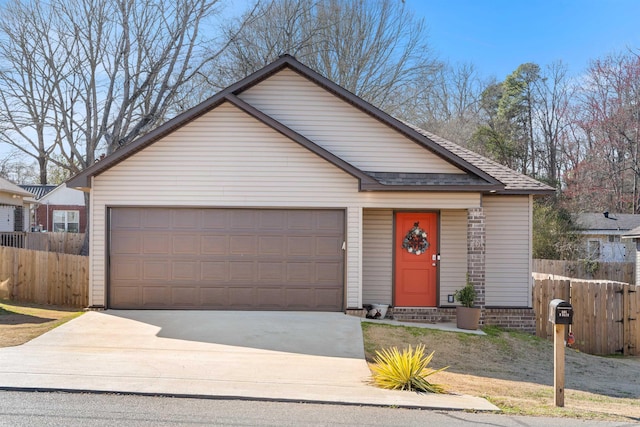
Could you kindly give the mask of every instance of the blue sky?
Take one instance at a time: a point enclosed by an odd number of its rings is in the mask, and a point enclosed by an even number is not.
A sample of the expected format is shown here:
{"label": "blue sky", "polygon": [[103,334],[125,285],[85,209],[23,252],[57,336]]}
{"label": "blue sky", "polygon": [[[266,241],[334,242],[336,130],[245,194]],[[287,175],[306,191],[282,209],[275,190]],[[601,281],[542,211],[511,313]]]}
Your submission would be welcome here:
{"label": "blue sky", "polygon": [[586,71],[589,61],[629,47],[640,49],[640,0],[434,0],[406,0],[406,5],[415,12],[415,16],[424,18],[429,30],[429,43],[441,59],[453,62],[470,62],[476,65],[481,76],[494,76],[501,81],[522,63],[533,62],[543,66],[560,59],[569,66],[570,74],[576,75]]}

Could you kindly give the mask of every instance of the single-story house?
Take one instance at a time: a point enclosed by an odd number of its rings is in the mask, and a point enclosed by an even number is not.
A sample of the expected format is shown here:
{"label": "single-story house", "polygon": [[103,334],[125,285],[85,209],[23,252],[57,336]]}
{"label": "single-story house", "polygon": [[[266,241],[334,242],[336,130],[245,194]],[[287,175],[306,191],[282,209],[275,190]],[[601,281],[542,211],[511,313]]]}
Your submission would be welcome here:
{"label": "single-story house", "polygon": [[29,206],[33,199],[33,194],[25,190],[3,178],[0,178],[0,232],[8,233],[17,232],[23,232],[28,230],[29,218]]}
{"label": "single-story house", "polygon": [[636,285],[640,284],[640,226],[626,232],[623,236],[624,239],[630,239],[635,247],[635,256],[629,259],[629,262],[635,262],[635,273]]}
{"label": "single-story house", "polygon": [[20,187],[34,194],[36,199],[37,204],[33,206],[31,214],[31,231],[72,232],[76,233],[85,231],[87,217],[84,197],[85,193],[76,189],[68,188],[64,183],[59,185],[20,185]]}
{"label": "single-story house", "polygon": [[640,215],[634,214],[621,214],[604,212],[602,213],[581,213],[575,216],[575,223],[579,228],[578,233],[582,236],[584,257],[591,260],[606,262],[633,262],[636,257],[635,243],[624,236],[633,229],[640,226]]}
{"label": "single-story house", "polygon": [[94,164],[66,182],[68,186],[90,192],[90,305],[97,308],[144,309],[208,309],[341,311],[359,315],[366,304],[390,304],[394,318],[447,322],[455,318],[454,292],[469,280],[478,290],[477,305],[483,308],[483,322],[533,330],[531,263],[533,196],[552,193],[554,189],[439,137],[395,119],[286,55]]}

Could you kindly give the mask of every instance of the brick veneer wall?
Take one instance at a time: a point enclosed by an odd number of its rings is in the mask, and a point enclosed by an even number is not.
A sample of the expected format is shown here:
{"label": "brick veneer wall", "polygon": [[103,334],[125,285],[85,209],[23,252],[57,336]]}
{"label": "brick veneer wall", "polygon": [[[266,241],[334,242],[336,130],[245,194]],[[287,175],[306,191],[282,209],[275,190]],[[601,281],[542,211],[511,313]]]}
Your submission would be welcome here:
{"label": "brick veneer wall", "polygon": [[485,215],[482,208],[473,208],[468,210],[467,235],[467,268],[468,280],[474,286],[477,295],[476,297],[475,306],[481,308],[485,306],[485,255],[486,243],[485,220]]}
{"label": "brick veneer wall", "polygon": [[[480,323],[481,326],[498,326],[505,329],[515,330],[530,333],[535,333],[535,329],[536,318],[533,308],[483,308]],[[387,312],[387,318],[392,318],[399,321],[429,323],[451,323],[456,322],[456,308],[390,308]],[[347,314],[363,317],[366,315],[366,310],[347,310]]]}

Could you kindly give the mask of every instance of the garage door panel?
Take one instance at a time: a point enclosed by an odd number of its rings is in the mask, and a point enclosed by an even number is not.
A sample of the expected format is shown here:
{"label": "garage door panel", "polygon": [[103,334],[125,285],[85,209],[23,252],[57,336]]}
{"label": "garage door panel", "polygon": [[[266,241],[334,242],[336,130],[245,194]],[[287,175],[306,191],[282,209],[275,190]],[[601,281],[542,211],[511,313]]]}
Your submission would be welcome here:
{"label": "garage door panel", "polygon": [[171,287],[171,305],[181,307],[196,307],[199,303],[199,288],[194,286],[189,287]]}
{"label": "garage door panel", "polygon": [[205,235],[201,237],[201,255],[226,255],[229,251],[229,236],[223,235]]}
{"label": "garage door panel", "polygon": [[171,306],[171,288],[168,286],[144,286],[142,292],[142,304],[143,308],[165,308]]}
{"label": "garage door panel", "polygon": [[179,211],[174,209],[171,213],[171,229],[194,229],[201,221],[200,217],[201,213],[199,210],[191,209],[186,209]]}
{"label": "garage door panel", "polygon": [[111,291],[111,303],[115,306],[126,308],[140,308],[140,304],[142,293],[142,289],[136,284],[132,283],[130,286],[124,285],[119,286]]}
{"label": "garage door panel", "polygon": [[189,255],[199,255],[200,251],[200,235],[193,233],[195,234],[184,234],[173,236],[172,243],[172,254]]}
{"label": "garage door panel", "polygon": [[230,254],[239,255],[255,255],[257,252],[257,238],[253,235],[248,236],[230,236]]}
{"label": "garage door panel", "polygon": [[300,236],[290,237],[287,240],[287,255],[295,257],[308,257],[312,255],[314,251],[315,241],[315,237],[308,235],[304,236]]}
{"label": "garage door panel", "polygon": [[234,261],[228,263],[229,275],[229,281],[234,282],[245,282],[249,281],[251,282],[255,282],[257,275],[255,263],[251,262]]}
{"label": "garage door panel", "polygon": [[119,281],[137,281],[142,279],[141,274],[142,270],[141,265],[142,264],[141,260],[119,257],[112,259],[112,263],[118,264],[118,268],[112,270],[112,278]]}
{"label": "garage door panel", "polygon": [[162,209],[142,209],[141,220],[141,228],[160,229],[165,230],[170,226],[171,212],[170,210]]}
{"label": "garage door panel", "polygon": [[111,210],[111,220],[112,224],[117,224],[119,229],[139,229],[141,226],[141,219],[142,209],[138,208],[119,208],[116,210]]}
{"label": "garage door panel", "polygon": [[201,263],[201,279],[208,282],[215,281],[219,283],[223,283],[229,281],[228,262],[224,261],[205,261]]}
{"label": "garage door panel", "polygon": [[224,309],[229,306],[228,289],[227,287],[208,287],[204,288],[200,288],[200,303],[201,307],[205,308],[220,309]]}
{"label": "garage door panel", "polygon": [[341,237],[337,236],[326,237],[324,236],[318,236],[315,240],[315,254],[321,256],[338,256],[341,254],[343,241]]}
{"label": "garage door panel", "polygon": [[200,281],[200,272],[199,263],[194,261],[173,261],[171,264],[171,281]]}
{"label": "garage door panel", "polygon": [[171,253],[171,238],[169,233],[151,233],[142,235],[142,254],[163,254],[167,255]]}
{"label": "garage door panel", "polygon": [[112,239],[111,252],[113,256],[128,254],[140,254],[142,249],[142,236],[136,233],[120,232],[112,232]]}
{"label": "garage door panel", "polygon": [[247,286],[248,287],[239,287],[229,288],[228,295],[229,307],[233,309],[251,309],[255,304],[255,294],[256,290],[252,285],[251,287]]}
{"label": "garage door panel", "polygon": [[109,308],[248,309],[271,310],[323,310],[338,311],[343,308],[344,290],[344,253],[342,246],[344,239],[344,212],[339,210],[287,210],[143,208],[111,208],[110,229]]}
{"label": "garage door panel", "polygon": [[258,279],[260,283],[284,283],[285,273],[284,264],[281,262],[258,262]]}
{"label": "garage door panel", "polygon": [[275,288],[261,287],[256,289],[258,305],[258,309],[264,310],[268,310],[279,309],[282,305],[284,294],[284,290],[281,288]]}
{"label": "garage door panel", "polygon": [[288,215],[288,230],[310,230],[314,229],[314,218],[313,211],[290,211]]}
{"label": "garage door panel", "polygon": [[171,273],[170,268],[170,264],[168,259],[164,259],[156,260],[158,259],[147,260],[143,259],[142,264],[142,277],[141,279],[142,283],[150,281],[167,281],[167,280]]}
{"label": "garage door panel", "polygon": [[273,255],[281,257],[285,254],[285,240],[283,236],[259,236],[258,239],[258,253],[262,255]]}
{"label": "garage door panel", "polygon": [[328,283],[332,284],[339,280],[342,274],[342,269],[340,263],[331,263],[327,262],[325,263],[317,263],[315,266],[315,276],[316,282],[321,283]]}
{"label": "garage door panel", "polygon": [[200,211],[201,225],[202,230],[226,230],[228,227],[228,219],[230,212],[226,210],[212,209],[204,209]]}
{"label": "garage door panel", "polygon": [[250,210],[239,210],[234,212],[230,219],[231,228],[235,230],[254,230],[256,227],[256,211]]}
{"label": "garage door panel", "polygon": [[270,211],[267,210],[259,212],[258,223],[258,228],[261,230],[278,231],[282,231],[286,229],[287,217],[286,212],[278,211]]}
{"label": "garage door panel", "polygon": [[287,264],[287,281],[294,283],[298,282],[307,283],[313,283],[313,267],[312,263],[304,262],[293,262]]}

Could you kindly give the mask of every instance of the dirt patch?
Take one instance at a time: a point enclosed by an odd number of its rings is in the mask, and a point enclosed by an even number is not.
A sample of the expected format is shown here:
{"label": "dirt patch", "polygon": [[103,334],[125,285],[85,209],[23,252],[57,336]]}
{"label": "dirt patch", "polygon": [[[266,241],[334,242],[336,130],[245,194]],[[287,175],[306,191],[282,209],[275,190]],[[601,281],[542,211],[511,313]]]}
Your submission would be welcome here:
{"label": "dirt patch", "polygon": [[380,324],[363,323],[366,359],[372,361],[376,350],[395,346],[402,348],[411,345],[424,344],[429,352],[436,350],[431,366],[435,369],[445,366],[450,366],[446,371],[434,375],[433,382],[441,383],[451,392],[485,397],[508,413],[532,415],[563,416],[590,419],[631,420],[640,422],[640,358],[606,357],[594,356],[566,349],[565,408],[555,408],[553,394],[553,344],[528,334],[502,331],[496,328],[486,328],[487,336],[483,336],[409,327],[399,327]]}
{"label": "dirt patch", "polygon": [[0,347],[6,347],[19,345],[23,344],[40,335],[82,314],[82,312],[77,309],[70,308],[19,303],[4,300],[0,302]]}

